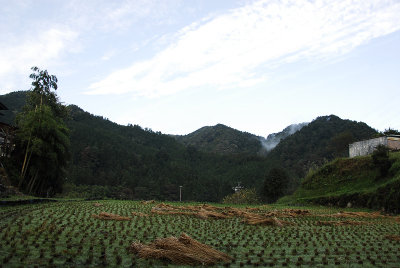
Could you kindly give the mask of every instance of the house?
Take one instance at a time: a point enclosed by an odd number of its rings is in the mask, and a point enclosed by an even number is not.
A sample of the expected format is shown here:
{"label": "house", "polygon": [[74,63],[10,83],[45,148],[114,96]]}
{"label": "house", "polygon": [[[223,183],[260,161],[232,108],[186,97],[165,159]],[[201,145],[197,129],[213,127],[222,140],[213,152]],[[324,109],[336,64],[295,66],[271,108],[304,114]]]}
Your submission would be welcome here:
{"label": "house", "polygon": [[389,148],[389,150],[396,151],[396,150],[400,150],[400,135],[388,135],[382,137],[366,140],[353,143],[349,145],[349,157],[362,156],[368,155],[373,153],[377,146],[382,145],[383,145]]}

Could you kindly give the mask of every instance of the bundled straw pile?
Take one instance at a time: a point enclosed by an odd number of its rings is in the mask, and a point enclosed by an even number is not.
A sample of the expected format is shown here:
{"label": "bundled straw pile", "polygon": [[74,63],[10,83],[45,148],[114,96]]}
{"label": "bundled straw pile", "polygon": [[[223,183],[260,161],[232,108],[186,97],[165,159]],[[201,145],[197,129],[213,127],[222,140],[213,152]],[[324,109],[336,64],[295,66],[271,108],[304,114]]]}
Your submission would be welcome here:
{"label": "bundled straw pile", "polygon": [[334,214],[328,216],[333,217],[355,217],[370,218],[374,218],[372,219],[378,218],[382,218],[389,217],[391,216],[386,216],[381,214],[381,213],[377,211],[375,212],[341,212]]}
{"label": "bundled straw pile", "polygon": [[191,206],[172,206],[161,202],[152,208],[151,213],[161,215],[191,215],[203,219],[225,219],[235,217],[241,217],[245,219],[242,222],[253,225],[265,225],[278,226],[293,225],[293,223],[276,219],[276,216],[292,217],[302,215],[308,215],[310,211],[304,210],[291,210],[275,211],[264,214],[254,213],[248,211],[260,211],[256,208],[248,208],[242,209],[230,207],[217,207],[209,205]]}
{"label": "bundled straw pile", "polygon": [[139,243],[132,243],[130,248],[132,252],[136,254],[141,258],[167,260],[174,264],[183,265],[213,265],[220,262],[229,263],[234,259],[223,252],[218,251],[207,245],[201,243],[190,237],[183,232],[180,237],[170,237],[156,240],[150,244],[146,245]]}
{"label": "bundled straw pile", "polygon": [[92,217],[94,218],[106,220],[115,220],[120,221],[127,220],[131,220],[131,218],[130,217],[126,217],[115,214],[105,212],[101,212],[99,215],[93,214]]}

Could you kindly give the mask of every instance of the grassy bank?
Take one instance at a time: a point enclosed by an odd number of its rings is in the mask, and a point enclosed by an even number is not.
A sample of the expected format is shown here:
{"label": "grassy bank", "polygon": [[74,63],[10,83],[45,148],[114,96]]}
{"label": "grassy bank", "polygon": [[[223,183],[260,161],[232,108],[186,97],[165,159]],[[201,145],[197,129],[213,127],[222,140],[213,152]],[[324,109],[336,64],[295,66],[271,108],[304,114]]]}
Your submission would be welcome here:
{"label": "grassy bank", "polygon": [[282,198],[277,202],[283,204],[310,203],[314,203],[326,205],[344,206],[348,205],[366,207],[376,209],[385,209],[385,210],[398,213],[400,210],[400,152],[390,153],[390,159],[392,163],[389,173],[386,177],[381,177],[378,169],[374,164],[371,156],[362,157],[337,159],[325,165],[319,169],[312,171],[305,177],[299,189],[293,195]]}

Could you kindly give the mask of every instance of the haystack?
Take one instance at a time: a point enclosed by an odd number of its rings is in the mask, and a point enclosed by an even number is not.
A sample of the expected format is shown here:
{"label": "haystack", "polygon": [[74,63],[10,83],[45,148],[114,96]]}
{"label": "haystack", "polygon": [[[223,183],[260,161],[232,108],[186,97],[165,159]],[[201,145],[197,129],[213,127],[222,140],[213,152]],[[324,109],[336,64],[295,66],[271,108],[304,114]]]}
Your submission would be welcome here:
{"label": "haystack", "polygon": [[194,214],[198,217],[204,219],[212,218],[217,219],[224,219],[229,218],[229,216],[224,214],[213,211],[205,210],[207,209],[201,209],[198,213]]}
{"label": "haystack", "polygon": [[333,217],[353,217],[370,218],[384,218],[388,216],[386,216],[381,214],[381,213],[377,211],[375,212],[341,212],[334,214],[328,216]]}
{"label": "haystack", "polygon": [[101,212],[99,215],[93,214],[92,217],[94,218],[106,220],[115,220],[120,221],[127,220],[131,220],[131,218],[130,217],[126,217],[115,214],[105,212]]}
{"label": "haystack", "polygon": [[146,245],[139,243],[132,243],[130,247],[133,253],[137,254],[141,258],[167,260],[178,265],[213,265],[221,262],[226,263],[232,262],[233,258],[226,254],[216,250],[209,246],[201,243],[195,240],[184,233],[183,232],[179,238],[173,237],[158,239],[148,245]]}

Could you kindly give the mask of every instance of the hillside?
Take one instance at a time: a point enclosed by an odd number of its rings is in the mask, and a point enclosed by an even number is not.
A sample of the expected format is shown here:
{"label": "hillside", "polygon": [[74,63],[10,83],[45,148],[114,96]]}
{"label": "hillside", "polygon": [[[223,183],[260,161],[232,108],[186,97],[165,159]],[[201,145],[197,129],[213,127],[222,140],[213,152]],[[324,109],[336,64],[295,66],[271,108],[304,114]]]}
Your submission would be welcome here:
{"label": "hillside", "polygon": [[[122,126],[84,111],[75,105],[69,105],[70,118],[66,123],[70,130],[71,148],[71,157],[67,172],[67,185],[70,191],[85,191],[96,196],[114,196],[124,192],[124,196],[145,199],[177,200],[179,196],[179,186],[183,186],[183,199],[199,201],[219,201],[226,195],[232,192],[232,186],[236,185],[239,179],[245,187],[259,187],[262,183],[265,172],[265,158],[240,154],[234,155],[220,155],[198,151],[193,147],[186,147],[170,136],[144,129],[136,125]],[[11,123],[16,112],[24,105],[26,92],[17,92],[0,96],[0,101],[12,110],[6,116],[2,116],[1,120]],[[82,187],[86,185],[96,185],[105,187]],[[15,166],[14,174],[18,174],[19,167]],[[83,185],[77,189],[68,185]]]}
{"label": "hillside", "polygon": [[370,127],[365,123],[348,120],[344,120],[334,115],[322,116],[317,118],[307,125],[303,127],[298,131],[284,139],[268,154],[267,158],[272,165],[280,165],[294,173],[292,175],[300,178],[304,176],[310,168],[320,166],[326,162],[332,160],[337,157],[341,157],[348,156],[348,145],[353,142],[370,138],[377,134],[377,131]]}
{"label": "hillside", "polygon": [[278,201],[281,203],[305,203],[309,202],[319,204],[340,206],[344,207],[348,205],[378,209],[384,208],[385,210],[398,213],[400,209],[400,152],[390,153],[392,165],[389,171],[389,175],[384,178],[380,178],[378,169],[373,162],[371,156],[352,158],[340,158],[326,164],[322,167],[308,174],[303,181],[299,189],[291,196],[285,197]]}
{"label": "hillside", "polygon": [[[101,195],[112,195],[108,192],[126,192],[128,196],[145,199],[154,199],[177,200],[179,186],[184,186],[184,200],[209,201],[219,201],[232,191],[232,187],[240,181],[247,189],[253,187],[260,189],[269,170],[274,167],[283,167],[289,175],[291,181],[289,192],[293,192],[299,184],[299,178],[304,177],[310,167],[320,166],[327,161],[347,154],[348,144],[354,141],[370,138],[377,132],[364,123],[341,119],[334,115],[319,117],[307,125],[294,127],[290,126],[281,132],[270,136],[270,140],[277,138],[281,139],[278,145],[265,156],[260,155],[262,138],[245,132],[241,132],[221,124],[211,127],[204,127],[186,136],[174,137],[144,129],[136,125],[122,126],[84,111],[75,105],[69,105],[70,118],[66,123],[70,130],[71,144],[71,159],[67,171],[67,184],[78,185],[97,185],[107,187],[99,189]],[[16,113],[24,104],[26,92],[15,92],[0,96],[0,101],[10,108],[0,120],[11,123]],[[290,135],[295,128],[302,128]],[[93,189],[85,188],[88,192]]]}
{"label": "hillside", "polygon": [[174,136],[177,140],[186,146],[192,146],[201,151],[222,154],[251,154],[255,155],[260,153],[262,150],[261,141],[263,138],[249,133],[240,131],[221,124],[203,127],[187,135],[181,136]]}
{"label": "hillside", "polygon": [[4,95],[0,95],[0,102],[1,102],[7,106],[8,110],[6,110],[2,111],[3,116],[0,116],[0,121],[9,124],[14,125],[14,120],[16,115],[22,108],[25,104],[26,100],[26,91],[18,91],[16,92],[12,92]]}

